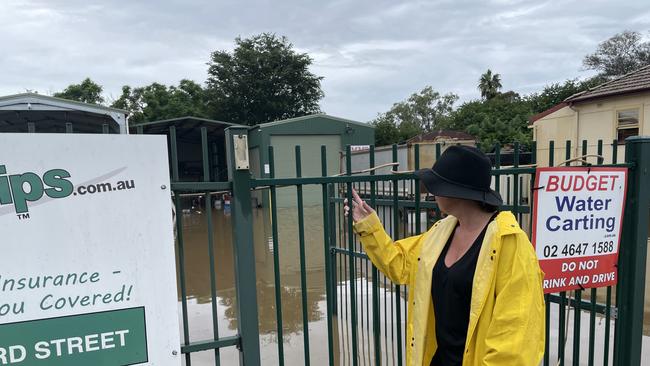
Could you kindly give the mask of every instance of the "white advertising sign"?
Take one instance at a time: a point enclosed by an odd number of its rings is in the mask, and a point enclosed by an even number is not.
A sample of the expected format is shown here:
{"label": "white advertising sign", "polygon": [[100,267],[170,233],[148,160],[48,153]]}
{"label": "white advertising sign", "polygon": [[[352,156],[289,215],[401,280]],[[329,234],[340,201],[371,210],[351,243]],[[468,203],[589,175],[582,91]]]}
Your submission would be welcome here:
{"label": "white advertising sign", "polygon": [[533,241],[542,269],[545,273],[544,286],[545,293],[614,285],[617,280],[617,264],[627,180],[627,168],[585,167],[562,167],[560,168],[541,168],[537,169],[533,222]]}
{"label": "white advertising sign", "polygon": [[175,261],[166,138],[162,136],[92,135],[69,134],[0,134],[0,217],[2,256],[0,271],[0,364],[33,365],[181,365]]}

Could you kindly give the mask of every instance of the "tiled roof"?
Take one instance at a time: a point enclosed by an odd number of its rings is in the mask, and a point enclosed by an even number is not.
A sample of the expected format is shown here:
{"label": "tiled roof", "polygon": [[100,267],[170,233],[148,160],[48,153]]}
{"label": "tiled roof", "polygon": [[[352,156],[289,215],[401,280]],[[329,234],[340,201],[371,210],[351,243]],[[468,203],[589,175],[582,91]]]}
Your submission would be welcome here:
{"label": "tiled roof", "polygon": [[529,119],[531,125],[536,121],[570,104],[601,98],[612,96],[636,93],[650,90],[650,65],[648,65],[618,78],[601,84],[588,90],[577,93],[567,98],[562,102],[549,109],[531,117]]}
{"label": "tiled roof", "polygon": [[601,84],[593,88],[573,95],[568,98],[564,101],[573,103],[593,99],[616,95],[626,94],[650,90],[650,64],[637,70],[629,73],[619,78]]}

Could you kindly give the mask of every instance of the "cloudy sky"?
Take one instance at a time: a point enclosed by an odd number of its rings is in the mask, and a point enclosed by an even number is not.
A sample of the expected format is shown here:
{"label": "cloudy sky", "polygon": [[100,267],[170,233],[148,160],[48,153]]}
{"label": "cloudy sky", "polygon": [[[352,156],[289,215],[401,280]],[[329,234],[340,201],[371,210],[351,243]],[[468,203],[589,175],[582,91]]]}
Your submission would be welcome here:
{"label": "cloudy sky", "polygon": [[370,120],[396,102],[428,85],[441,92],[455,92],[463,101],[478,97],[476,86],[480,74],[489,68],[501,74],[504,88],[524,93],[538,90],[548,83],[591,75],[581,67],[583,56],[593,51],[598,43],[625,29],[640,31],[647,35],[650,28],[650,7],[647,0],[431,0],[427,1],[343,0],[251,0],[230,1],[218,0],[101,0],[0,0],[0,95],[36,90],[43,94],[50,94],[88,77],[103,85],[108,99],[117,98],[122,85],[142,86],[155,81],[173,85],[185,77],[202,83],[206,78],[206,63],[212,50],[233,48],[233,39],[263,32],[274,32],[288,37],[298,50],[309,53],[314,58],[313,73],[324,76],[322,109],[328,114],[364,121]]}

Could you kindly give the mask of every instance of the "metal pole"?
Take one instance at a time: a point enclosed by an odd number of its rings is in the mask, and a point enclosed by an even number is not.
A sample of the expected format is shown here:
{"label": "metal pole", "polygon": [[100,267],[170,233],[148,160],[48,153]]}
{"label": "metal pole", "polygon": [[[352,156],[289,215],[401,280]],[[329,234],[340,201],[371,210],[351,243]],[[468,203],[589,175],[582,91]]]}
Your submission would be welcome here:
{"label": "metal pole", "polygon": [[[349,276],[351,319],[351,329],[352,339],[351,343],[352,351],[352,365],[357,366],[359,362],[358,351],[358,312],[357,307],[356,284],[357,277],[356,268],[356,259],[354,258],[355,248],[352,220],[350,216],[347,221],[347,233],[349,253]],[[349,177],[352,173],[351,162],[351,149],[350,145],[346,145],[346,173]],[[352,182],[347,182],[347,191],[346,191],[348,202],[352,202]]]}
{"label": "metal pole", "polygon": [[[302,184],[296,185],[298,217],[298,235],[299,243],[300,273],[302,314],[303,326],[303,338],[304,360],[305,366],[310,366],[309,320],[309,314],[307,294],[308,289],[307,284],[306,264],[304,218],[303,188]],[[301,179],[302,175],[301,150],[299,144],[295,148],[296,177]]]}
{"label": "metal pole", "polygon": [[628,184],[621,242],[619,250],[619,275],[616,300],[619,311],[614,351],[614,365],[641,365],[642,338],[644,309],[645,275],[647,251],[648,229],[650,201],[650,147],[650,137],[631,137],[626,140],[625,161],[633,165],[628,172]]}
{"label": "metal pole", "polygon": [[[375,365],[382,365],[381,348],[381,327],[380,300],[379,277],[378,270],[374,264],[372,266],[372,297],[373,331],[374,355]],[[370,193],[371,205],[373,208],[377,208],[376,203],[376,182],[371,182],[370,189]],[[369,152],[369,168],[375,168],[375,145],[371,145]],[[375,175],[375,170],[371,170],[370,175]]]}
{"label": "metal pole", "polygon": [[[329,201],[328,188],[328,184],[322,184],[323,219],[323,232],[324,236],[323,240],[325,267],[326,295],[327,315],[326,317],[328,333],[327,339],[328,343],[328,357],[330,365],[334,365],[333,331],[332,320],[333,309],[337,306],[332,302],[335,289],[332,285],[332,280],[331,273],[333,272],[331,263],[332,261],[330,255],[330,217],[329,210],[330,206]],[[321,162],[322,176],[328,176],[327,155],[326,145],[321,145]]]}
{"label": "metal pole", "polygon": [[[204,200],[206,216],[207,230],[207,240],[210,274],[211,304],[213,327],[213,334],[214,340],[219,340],[219,328],[218,319],[217,296],[216,267],[215,261],[214,238],[214,230],[212,216],[212,195],[209,191],[204,194]],[[208,134],[206,126],[200,128],[201,136],[202,162],[203,168],[203,182],[210,182],[210,170],[208,140]],[[216,347],[215,351],[215,366],[221,366],[221,361],[220,350]]]}
{"label": "metal pole", "polygon": [[[284,366],[285,361],[284,352],[283,324],[282,307],[281,284],[279,249],[277,202],[277,190],[275,185],[270,186],[271,204],[272,230],[273,261],[274,273],[275,302],[276,306],[276,317],[278,352],[278,366]],[[269,177],[272,179],[275,178],[275,172],[274,153],[273,146],[268,146]]]}
{"label": "metal pole", "polygon": [[232,182],[233,191],[232,214],[232,223],[235,264],[236,297],[237,303],[238,333],[240,337],[239,353],[240,365],[247,366],[260,366],[259,334],[256,283],[256,269],[253,240],[252,205],[250,186],[251,177],[247,159],[248,148],[247,140],[248,132],[247,128],[232,127],[226,129],[226,135],[229,177]]}

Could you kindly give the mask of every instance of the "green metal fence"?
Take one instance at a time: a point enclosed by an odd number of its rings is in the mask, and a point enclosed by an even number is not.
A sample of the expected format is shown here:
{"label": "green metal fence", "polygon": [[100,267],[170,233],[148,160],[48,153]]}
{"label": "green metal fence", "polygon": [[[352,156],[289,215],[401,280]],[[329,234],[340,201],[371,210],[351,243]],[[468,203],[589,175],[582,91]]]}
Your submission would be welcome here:
{"label": "green metal fence", "polygon": [[[342,216],[343,199],[350,200],[353,187],[377,210],[387,230],[395,239],[420,233],[441,217],[435,201],[421,199],[419,184],[412,173],[399,171],[395,164],[391,174],[375,174],[374,148],[370,148],[368,170],[360,175],[352,171],[350,146],[346,150],[345,175],[328,176],[328,163],[326,147],[321,148],[322,175],[318,177],[302,177],[301,147],[295,147],[295,178],[275,177],[273,147],[269,148],[269,175],[264,178],[252,179],[250,170],[236,166],[235,140],[248,134],[246,128],[229,128],[226,135],[230,180],[226,182],[210,182],[206,131],[202,130],[203,144],[204,182],[178,182],[176,131],[172,127],[169,134],[174,198],[177,212],[182,212],[184,195],[203,195],[208,232],[205,252],[210,268],[212,316],[212,335],[205,340],[191,340],[187,299],[183,220],[177,220],[177,247],[183,339],[182,349],[186,365],[190,365],[198,352],[214,352],[214,365],[220,365],[220,351],[228,347],[237,347],[242,365],[259,365],[265,353],[274,352],[280,365],[310,364],[349,365],[403,365],[407,288],[393,284],[372,266],[352,231],[352,222]],[[549,147],[549,165],[555,165],[578,155],[598,155],[582,159],[579,164],[603,166],[606,149],[611,151],[608,166],[628,167],[630,171],[623,236],[620,252],[619,287],[546,295],[546,352],[543,365],[568,365],[571,358],[573,365],[635,365],[640,363],[644,297],[646,246],[650,197],[646,187],[650,187],[650,139],[637,138],[626,141],[626,162],[619,162],[617,141],[606,145],[601,141],[590,147],[585,140],[579,148],[579,154],[572,153],[575,147],[567,140],[563,159],[558,158],[553,142]],[[302,329],[302,357],[288,359],[284,335],[283,284],[280,267],[283,244],[279,234],[278,189],[295,189],[295,223],[299,262]],[[231,192],[233,199],[232,229],[234,250],[237,324],[236,336],[219,336],[214,244],[215,233],[212,224],[212,195],[216,192]],[[270,196],[271,240],[273,259],[274,308],[276,341],[274,346],[263,345],[264,352],[260,351],[253,229],[251,190],[266,190]],[[520,166],[518,144],[514,144],[513,166],[501,166],[500,146],[494,146],[494,188],[505,196],[503,209],[512,211],[525,228],[531,228],[531,208],[536,156],[533,152],[533,165]],[[308,317],[309,278],[314,276],[307,264],[311,256],[323,257],[325,289],[323,319],[325,323],[323,341],[314,342],[315,335]],[[322,199],[320,210],[322,237],[306,236],[306,224],[304,200],[306,189],[319,188]],[[315,241],[322,242],[322,248],[316,253],[307,248]],[[588,324],[586,331],[580,325],[586,317]],[[397,146],[393,150],[393,161],[397,161]],[[604,321],[604,334],[598,331]],[[586,348],[580,343],[587,339]]]}

